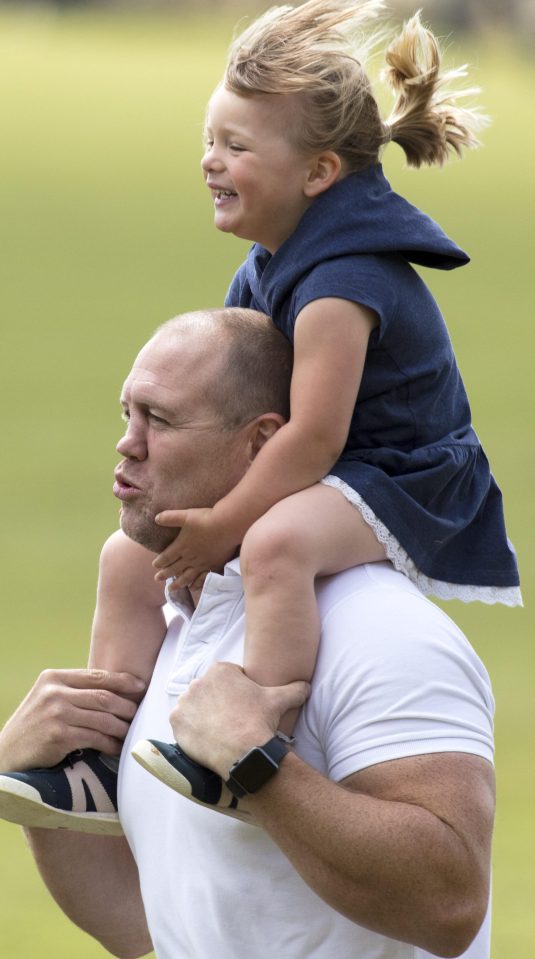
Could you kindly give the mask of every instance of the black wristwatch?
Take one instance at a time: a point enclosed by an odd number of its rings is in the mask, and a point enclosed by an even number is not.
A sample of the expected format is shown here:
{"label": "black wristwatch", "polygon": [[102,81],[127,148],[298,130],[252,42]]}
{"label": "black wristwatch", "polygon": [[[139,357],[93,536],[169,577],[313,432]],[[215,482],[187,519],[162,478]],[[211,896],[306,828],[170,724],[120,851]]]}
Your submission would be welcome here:
{"label": "black wristwatch", "polygon": [[279,736],[275,736],[262,746],[252,748],[239,760],[231,768],[226,785],[236,798],[241,798],[246,795],[257,792],[278,770],[281,762],[289,750],[289,737],[287,742],[283,741]]}

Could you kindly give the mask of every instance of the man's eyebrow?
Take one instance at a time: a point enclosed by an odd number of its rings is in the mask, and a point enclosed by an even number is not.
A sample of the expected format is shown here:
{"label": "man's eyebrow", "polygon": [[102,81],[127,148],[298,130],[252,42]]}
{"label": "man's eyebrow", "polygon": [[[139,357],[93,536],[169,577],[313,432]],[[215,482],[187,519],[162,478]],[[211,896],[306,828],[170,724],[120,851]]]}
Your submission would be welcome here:
{"label": "man's eyebrow", "polygon": [[158,399],[147,396],[143,396],[139,398],[129,398],[123,393],[119,399],[120,405],[124,408],[128,406],[136,406],[143,409],[150,410],[160,413],[169,418],[177,415],[177,411],[171,407],[167,406],[164,402]]}

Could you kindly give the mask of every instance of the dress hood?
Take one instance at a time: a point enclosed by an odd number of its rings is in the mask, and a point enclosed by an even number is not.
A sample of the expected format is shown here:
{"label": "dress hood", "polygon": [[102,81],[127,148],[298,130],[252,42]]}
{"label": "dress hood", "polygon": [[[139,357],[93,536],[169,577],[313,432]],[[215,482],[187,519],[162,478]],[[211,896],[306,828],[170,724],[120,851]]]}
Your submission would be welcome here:
{"label": "dress hood", "polygon": [[[295,230],[273,256],[263,247],[256,243],[247,262],[247,280],[255,296],[273,308],[296,283],[297,279],[325,260],[326,250],[329,258],[356,255],[400,255],[410,262],[432,268],[450,270],[469,262],[469,257],[449,238],[435,221],[392,190],[380,164],[374,164],[361,172],[347,176],[318,197],[306,211]],[[276,279],[277,290],[271,288],[270,278]]]}

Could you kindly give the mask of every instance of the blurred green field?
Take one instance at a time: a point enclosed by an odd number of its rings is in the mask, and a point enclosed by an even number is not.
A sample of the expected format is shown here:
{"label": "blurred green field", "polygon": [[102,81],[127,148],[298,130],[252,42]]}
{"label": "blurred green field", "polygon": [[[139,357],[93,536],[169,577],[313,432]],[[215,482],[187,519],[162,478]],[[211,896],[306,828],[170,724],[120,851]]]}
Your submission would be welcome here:
{"label": "blurred green field", "polygon": [[[212,230],[210,205],[198,168],[204,104],[220,75],[231,26],[224,20],[158,20],[3,11],[0,15],[1,229],[3,504],[1,569],[3,650],[0,677],[0,721],[6,718],[43,666],[84,665],[94,594],[96,564],[101,543],[116,524],[117,505],[110,492],[115,444],[121,430],[116,396],[136,351],[157,324],[184,309],[221,305],[229,278],[247,246]],[[384,165],[396,188],[433,215],[474,258],[468,269],[428,278],[446,315],[471,399],[475,423],[504,493],[510,535],[517,547],[523,576],[524,611],[448,604],[448,612],[461,623],[490,670],[497,700],[497,760],[499,799],[494,862],[494,959],[532,959],[535,939],[535,899],[533,801],[535,791],[533,683],[534,650],[533,577],[533,362],[535,343],[532,302],[535,134],[527,119],[532,113],[535,65],[504,40],[488,37],[456,51],[456,62],[470,60],[494,124],[485,135],[485,149],[442,171],[406,172],[396,147],[387,152]],[[18,828],[0,822],[0,953],[6,959],[51,955],[56,959],[95,959],[108,954],[65,920],[41,885]]]}

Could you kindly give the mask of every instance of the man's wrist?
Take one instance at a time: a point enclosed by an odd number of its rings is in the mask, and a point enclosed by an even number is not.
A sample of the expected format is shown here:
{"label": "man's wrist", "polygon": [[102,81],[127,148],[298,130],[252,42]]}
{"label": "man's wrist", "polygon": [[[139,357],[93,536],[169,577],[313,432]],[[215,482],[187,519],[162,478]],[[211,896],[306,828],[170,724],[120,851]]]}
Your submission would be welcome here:
{"label": "man's wrist", "polygon": [[226,784],[235,797],[239,799],[257,792],[278,772],[280,765],[288,753],[292,740],[282,734],[271,736],[262,746],[255,746],[246,751],[244,755],[231,766]]}
{"label": "man's wrist", "polygon": [[28,761],[27,748],[25,748],[25,738],[21,733],[12,735],[12,716],[5,725],[0,734],[0,772],[4,772],[14,770],[23,770],[32,766]]}
{"label": "man's wrist", "polygon": [[274,736],[274,732],[268,727],[262,726],[256,730],[236,730],[224,738],[222,733],[221,737],[219,754],[216,761],[212,767],[221,777],[225,782],[229,777],[231,768],[242,759],[245,754],[256,747],[265,743]]}

